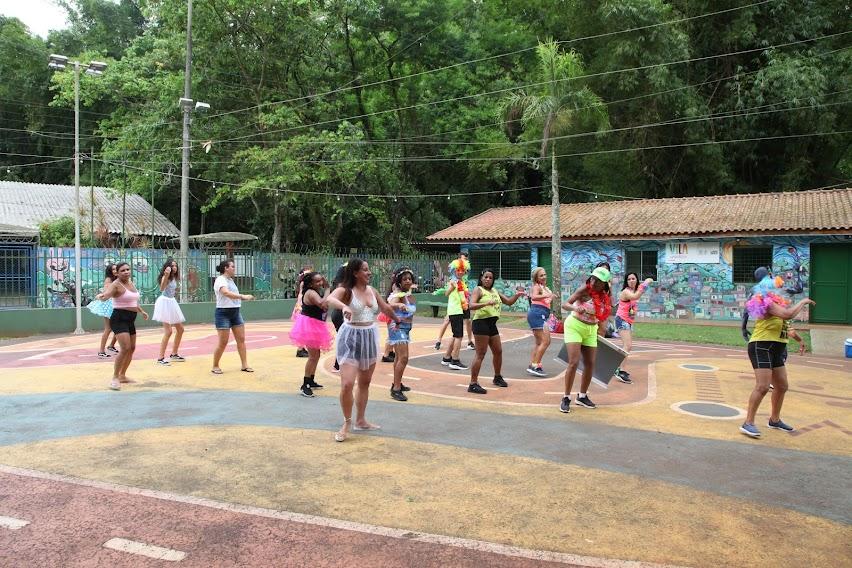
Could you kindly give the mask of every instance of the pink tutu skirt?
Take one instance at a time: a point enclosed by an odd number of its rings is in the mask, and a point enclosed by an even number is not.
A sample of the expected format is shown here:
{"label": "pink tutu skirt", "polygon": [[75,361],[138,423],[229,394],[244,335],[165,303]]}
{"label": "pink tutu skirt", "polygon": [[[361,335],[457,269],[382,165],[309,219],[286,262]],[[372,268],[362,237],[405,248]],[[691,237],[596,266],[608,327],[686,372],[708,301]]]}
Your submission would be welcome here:
{"label": "pink tutu skirt", "polygon": [[326,322],[310,317],[300,315],[296,320],[289,334],[289,336],[294,345],[311,349],[319,349],[323,351],[329,351],[333,344],[333,338],[328,329]]}

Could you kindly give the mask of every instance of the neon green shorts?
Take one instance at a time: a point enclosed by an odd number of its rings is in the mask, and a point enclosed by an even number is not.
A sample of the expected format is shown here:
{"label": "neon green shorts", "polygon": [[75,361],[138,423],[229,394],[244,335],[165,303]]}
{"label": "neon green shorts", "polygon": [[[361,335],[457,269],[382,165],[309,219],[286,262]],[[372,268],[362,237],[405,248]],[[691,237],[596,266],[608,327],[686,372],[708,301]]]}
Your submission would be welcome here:
{"label": "neon green shorts", "polygon": [[579,343],[583,346],[592,347],[597,347],[598,328],[598,324],[587,324],[572,316],[564,319],[564,339],[565,343]]}

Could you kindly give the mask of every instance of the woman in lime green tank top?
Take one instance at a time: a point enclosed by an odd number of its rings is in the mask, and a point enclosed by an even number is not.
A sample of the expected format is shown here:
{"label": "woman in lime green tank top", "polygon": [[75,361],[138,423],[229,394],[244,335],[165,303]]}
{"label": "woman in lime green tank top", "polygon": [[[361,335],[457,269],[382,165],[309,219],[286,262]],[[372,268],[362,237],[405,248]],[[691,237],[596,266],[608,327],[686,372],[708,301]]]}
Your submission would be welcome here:
{"label": "woman in lime green tank top", "polygon": [[471,366],[471,378],[468,392],[485,395],[488,391],[478,384],[478,375],[486,353],[490,346],[492,354],[494,373],[493,385],[500,387],[507,387],[508,385],[500,374],[502,369],[502,345],[496,323],[500,315],[502,304],[511,305],[526,293],[520,286],[512,297],[508,297],[493,288],[495,278],[492,269],[484,269],[481,274],[478,283],[471,296],[472,324],[475,346],[475,358]]}

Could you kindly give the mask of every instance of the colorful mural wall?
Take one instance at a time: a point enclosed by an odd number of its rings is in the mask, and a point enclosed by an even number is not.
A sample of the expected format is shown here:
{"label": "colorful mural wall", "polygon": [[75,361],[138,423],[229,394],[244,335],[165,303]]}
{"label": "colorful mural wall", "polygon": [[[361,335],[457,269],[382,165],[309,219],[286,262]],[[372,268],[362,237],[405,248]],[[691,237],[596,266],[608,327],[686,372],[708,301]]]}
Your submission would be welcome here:
{"label": "colorful mural wall", "polygon": [[[624,274],[625,250],[656,250],[658,255],[657,280],[643,296],[638,305],[638,317],[657,319],[694,319],[739,320],[752,285],[733,282],[733,249],[737,246],[772,246],[772,268],[775,274],[783,276],[790,286],[800,284],[804,294],[808,295],[810,266],[810,244],[816,242],[833,242],[835,237],[771,237],[734,240],[707,239],[722,242],[719,263],[666,263],[666,241],[631,241],[627,243],[616,241],[563,242],[562,253],[562,298],[566,298],[584,283],[592,269],[600,262],[609,262],[613,272],[612,288],[615,296],[621,288]],[[531,247],[531,270],[538,261],[538,247],[548,247],[549,243],[495,245],[512,250],[524,245]],[[517,285],[530,286],[530,281],[498,281],[497,286],[509,296]],[[503,307],[508,311],[527,311],[528,303],[519,301],[514,307]],[[463,247],[475,254],[478,245],[471,244]],[[808,313],[804,310],[799,318],[807,321]],[[496,246],[481,247],[492,251]]]}

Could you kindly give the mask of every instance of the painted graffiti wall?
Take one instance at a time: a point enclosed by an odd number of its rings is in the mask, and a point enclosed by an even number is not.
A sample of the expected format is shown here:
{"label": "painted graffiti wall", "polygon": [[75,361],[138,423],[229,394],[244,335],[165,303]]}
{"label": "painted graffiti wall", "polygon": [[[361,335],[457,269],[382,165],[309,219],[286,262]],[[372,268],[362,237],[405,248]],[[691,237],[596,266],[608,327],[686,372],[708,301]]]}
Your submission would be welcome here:
{"label": "painted graffiti wall", "polygon": [[[620,291],[624,274],[627,250],[657,251],[657,280],[639,300],[638,317],[660,319],[739,320],[753,283],[733,283],[733,251],[736,246],[772,246],[772,271],[786,280],[789,287],[800,283],[805,296],[809,292],[810,248],[811,243],[835,242],[841,237],[823,236],[794,236],[733,239],[706,239],[706,242],[721,242],[719,263],[666,263],[666,244],[679,241],[631,241],[627,243],[616,241],[563,242],[562,253],[562,299],[566,298],[584,283],[593,268],[600,262],[607,262],[612,266],[613,276],[612,287],[614,296]],[[524,245],[531,248],[531,270],[538,261],[538,247],[548,247],[549,243],[500,244],[512,250]],[[501,290],[509,296],[517,285],[530,286],[530,281],[507,281],[496,283]],[[514,307],[503,307],[507,311],[524,311],[528,309],[528,301],[519,301]],[[475,254],[476,244],[462,246]],[[807,308],[798,318],[808,320]],[[684,242],[695,242],[703,239],[691,239]],[[487,248],[493,250],[493,244]]]}

